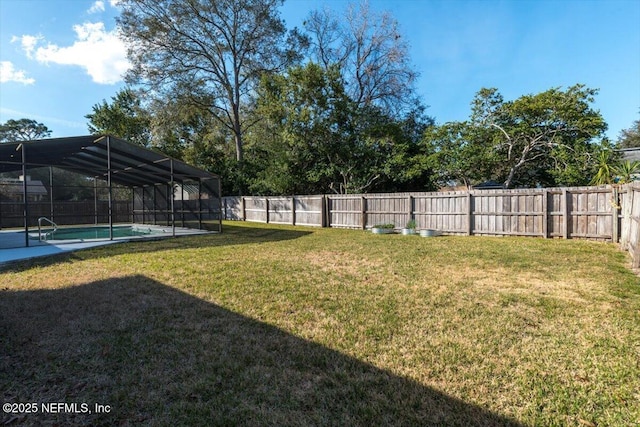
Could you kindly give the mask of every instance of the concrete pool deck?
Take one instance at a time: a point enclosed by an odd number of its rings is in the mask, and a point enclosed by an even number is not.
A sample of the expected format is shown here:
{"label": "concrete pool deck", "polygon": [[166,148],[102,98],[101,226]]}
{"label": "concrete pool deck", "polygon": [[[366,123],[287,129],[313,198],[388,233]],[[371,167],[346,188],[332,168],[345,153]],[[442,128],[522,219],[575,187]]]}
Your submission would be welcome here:
{"label": "concrete pool deck", "polygon": [[[24,230],[2,230],[0,233],[0,268],[9,263],[41,257],[48,256],[106,245],[139,240],[153,240],[173,237],[172,230],[163,234],[155,234],[147,236],[131,236],[116,238],[112,240],[102,239],[97,239],[58,241],[41,241],[37,240],[37,231],[34,239],[29,240],[30,247],[25,247],[25,239]],[[175,237],[194,235],[208,234],[215,233],[206,230],[202,230],[176,227],[175,232]],[[161,227],[165,229],[171,230],[171,227]],[[33,237],[33,233],[30,231],[29,235]]]}
{"label": "concrete pool deck", "polygon": [[25,260],[68,252],[69,252],[122,242],[124,240],[115,240],[111,241],[101,241],[59,244],[37,245],[37,246],[13,248],[0,249],[0,268],[2,268],[5,264],[17,261]]}

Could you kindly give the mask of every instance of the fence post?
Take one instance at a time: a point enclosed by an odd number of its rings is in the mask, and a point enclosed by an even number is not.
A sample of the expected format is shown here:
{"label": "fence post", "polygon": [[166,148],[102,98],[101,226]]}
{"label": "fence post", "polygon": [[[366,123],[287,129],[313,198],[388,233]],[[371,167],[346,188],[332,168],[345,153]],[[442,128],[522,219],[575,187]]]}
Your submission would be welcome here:
{"label": "fence post", "polygon": [[563,233],[563,238],[568,239],[570,234],[569,229],[570,210],[569,208],[570,194],[565,187],[562,192],[562,197],[564,205],[563,210],[563,220],[564,224]]}
{"label": "fence post", "polygon": [[623,214],[623,219],[622,217],[623,224],[620,241],[620,247],[624,250],[628,250],[630,238],[631,224],[631,216],[632,208],[633,204],[634,194],[631,184],[626,184],[626,190],[625,201],[622,214]]}
{"label": "fence post", "polygon": [[245,197],[243,196],[241,196],[241,215],[242,221],[246,221],[246,204]]}
{"label": "fence post", "polygon": [[619,197],[618,188],[614,186],[612,189],[611,205],[612,207],[612,243],[617,243],[619,240]]}
{"label": "fence post", "polygon": [[323,195],[322,197],[321,210],[321,227],[330,227],[331,223],[330,216],[330,212],[329,199],[327,195]]}
{"label": "fence post", "polygon": [[292,196],[291,201],[292,205],[291,209],[291,213],[292,219],[291,218],[292,224],[293,225],[297,224],[296,223],[296,210],[295,206],[296,200],[295,196]]}
{"label": "fence post", "polygon": [[549,214],[549,210],[548,197],[549,193],[547,189],[544,189],[543,192],[542,206],[543,216],[542,230],[543,236],[546,240],[549,236],[548,229]]}
{"label": "fence post", "polygon": [[267,225],[269,222],[269,199],[267,198],[265,198],[265,202],[266,220]]}
{"label": "fence post", "polygon": [[413,197],[414,196],[410,195],[408,197],[408,218],[407,222],[412,220],[413,218],[414,220],[413,212],[414,214],[414,202]]}
{"label": "fence post", "polygon": [[467,235],[470,236],[473,234],[473,205],[472,207],[473,200],[471,192],[471,190],[467,190],[467,197],[466,195],[467,203]]}
{"label": "fence post", "polygon": [[365,230],[366,228],[366,201],[365,196],[361,196],[361,222],[362,222],[361,226],[362,230]]}

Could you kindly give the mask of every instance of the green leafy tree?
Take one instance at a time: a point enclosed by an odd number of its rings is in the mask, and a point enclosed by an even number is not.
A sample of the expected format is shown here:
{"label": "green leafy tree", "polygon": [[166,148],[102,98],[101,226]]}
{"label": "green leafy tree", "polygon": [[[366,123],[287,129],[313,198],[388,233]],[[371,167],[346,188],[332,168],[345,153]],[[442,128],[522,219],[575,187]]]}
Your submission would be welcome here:
{"label": "green leafy tree", "polygon": [[497,178],[495,167],[498,162],[497,154],[493,148],[486,140],[484,129],[472,125],[468,122],[449,122],[442,125],[430,127],[425,131],[423,143],[428,146],[430,164],[434,171],[436,182],[441,186],[446,186],[455,183],[459,183],[467,187],[488,180]]}
{"label": "green leafy tree", "polygon": [[11,119],[3,124],[0,124],[0,143],[5,142],[26,141],[40,139],[49,137],[51,133],[47,126],[32,119],[23,118],[16,120]]}
{"label": "green leafy tree", "polygon": [[407,113],[404,118],[399,120],[387,115],[381,115],[382,120],[378,132],[379,136],[386,135],[390,143],[390,150],[383,162],[383,175],[381,180],[373,187],[372,191],[390,192],[415,191],[432,191],[437,189],[433,166],[430,161],[431,147],[422,144],[423,136],[428,129],[433,128],[434,124],[433,119],[425,114],[425,109],[418,105],[414,110]]}
{"label": "green leafy tree", "polygon": [[[427,135],[435,144],[435,159],[442,161],[448,173],[460,179],[467,184],[474,181],[494,179],[503,182],[504,187],[546,185],[585,185],[596,172],[596,155],[608,145],[604,135],[607,125],[599,112],[590,107],[598,90],[586,88],[582,85],[576,85],[564,90],[554,88],[538,94],[523,96],[513,101],[505,102],[497,89],[481,89],[473,100],[470,121],[454,124],[447,124],[437,135]],[[474,172],[465,172],[470,167]]]}
{"label": "green leafy tree", "polygon": [[127,88],[120,91],[111,99],[111,103],[107,103],[104,99],[101,104],[95,104],[92,108],[93,112],[84,116],[89,120],[88,127],[89,132],[93,134],[110,134],[119,138],[144,146],[149,146],[151,141],[150,136],[150,119],[149,115],[142,107],[140,97],[131,89]]}
{"label": "green leafy tree", "polygon": [[127,77],[128,82],[145,84],[155,96],[166,99],[174,97],[189,105],[206,111],[227,130],[234,140],[237,161],[242,163],[245,133],[257,117],[251,113],[255,88],[262,74],[279,70],[298,57],[304,41],[294,30],[286,41],[287,31],[278,11],[281,0],[223,0],[209,1],[187,0],[122,0],[119,4],[123,11],[117,20],[119,29],[129,48],[128,54],[133,66]]}
{"label": "green leafy tree", "polygon": [[631,148],[640,147],[640,119],[633,122],[633,125],[629,129],[625,129],[621,131],[618,137],[617,146],[620,148]]}
{"label": "green leafy tree", "polygon": [[335,167],[332,163],[338,138],[348,132],[346,128],[349,123],[348,110],[350,101],[344,92],[337,70],[326,72],[316,64],[311,63],[303,67],[293,67],[285,74],[264,76],[259,92],[258,113],[264,117],[261,134],[265,137],[260,145],[254,145],[254,156],[260,159],[260,171],[253,185],[255,191],[282,194],[313,192],[331,186]]}
{"label": "green leafy tree", "polygon": [[506,158],[506,177],[503,184],[508,188],[519,180],[526,185],[534,184],[523,172],[528,170],[547,171],[553,180],[553,184],[567,185],[584,184],[590,175],[592,155],[604,138],[607,125],[599,112],[591,107],[598,90],[587,88],[583,85],[575,85],[563,91],[556,87],[535,95],[526,95],[498,107],[496,113],[489,116],[486,124],[498,130],[497,148]]}
{"label": "green leafy tree", "polygon": [[220,176],[223,194],[246,194],[248,190],[247,180],[242,171],[250,169],[247,160],[241,165],[236,161],[230,139],[230,133],[226,127],[222,126],[206,111],[199,108],[182,103],[180,99],[154,100],[149,107],[151,118],[152,145],[164,153],[171,156],[182,160]]}
{"label": "green leafy tree", "polygon": [[403,120],[395,120],[375,106],[360,106],[347,94],[338,66],[326,69],[318,64],[310,63],[305,66],[292,68],[285,74],[266,77],[261,85],[258,112],[264,119],[254,138],[261,143],[251,144],[251,155],[256,161],[257,176],[252,187],[254,192],[283,194],[316,192],[355,193],[377,190],[401,189],[417,185],[430,174],[420,153],[419,139],[430,120],[418,108]]}

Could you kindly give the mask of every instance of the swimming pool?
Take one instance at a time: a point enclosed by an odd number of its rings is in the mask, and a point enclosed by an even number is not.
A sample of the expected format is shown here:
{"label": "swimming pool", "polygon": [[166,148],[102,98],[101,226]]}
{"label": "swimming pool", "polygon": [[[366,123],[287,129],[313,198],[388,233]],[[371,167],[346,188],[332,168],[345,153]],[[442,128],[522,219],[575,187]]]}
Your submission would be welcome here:
{"label": "swimming pool", "polygon": [[[97,226],[85,227],[73,227],[59,228],[54,231],[50,229],[42,231],[42,241],[77,240],[81,241],[95,239],[110,239],[109,226]],[[135,237],[157,235],[165,235],[170,232],[161,228],[145,226],[120,225],[113,227],[113,238]],[[31,239],[35,237],[32,234]],[[34,238],[38,239],[38,235]]]}

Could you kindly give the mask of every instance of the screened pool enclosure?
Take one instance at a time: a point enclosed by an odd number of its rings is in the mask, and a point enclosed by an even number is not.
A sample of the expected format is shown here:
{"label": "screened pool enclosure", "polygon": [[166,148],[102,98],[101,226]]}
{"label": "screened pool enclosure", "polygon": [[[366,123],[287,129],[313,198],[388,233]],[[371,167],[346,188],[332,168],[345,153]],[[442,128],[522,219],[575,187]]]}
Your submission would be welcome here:
{"label": "screened pool enclosure", "polygon": [[158,152],[109,136],[97,136],[93,135],[0,144],[0,248],[21,247],[39,245],[56,238],[56,231],[74,226],[94,226],[102,229],[100,238],[115,239],[124,223],[138,235],[147,229],[154,237],[159,233],[172,236],[183,234],[183,230],[194,230],[222,231],[220,181],[219,177]]}

